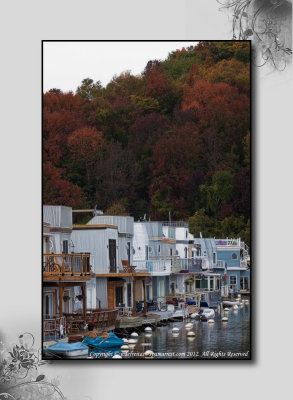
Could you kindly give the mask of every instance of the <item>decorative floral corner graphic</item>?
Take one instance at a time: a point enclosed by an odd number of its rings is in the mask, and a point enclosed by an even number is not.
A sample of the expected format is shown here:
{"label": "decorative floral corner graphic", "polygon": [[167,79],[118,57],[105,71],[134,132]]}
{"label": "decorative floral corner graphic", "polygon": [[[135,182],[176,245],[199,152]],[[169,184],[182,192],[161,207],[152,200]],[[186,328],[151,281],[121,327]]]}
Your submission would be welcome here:
{"label": "decorative floral corner graphic", "polygon": [[232,27],[232,40],[244,40],[251,39],[256,50],[255,57],[255,62],[258,67],[266,65],[270,65],[275,69],[281,71],[285,69],[288,63],[292,63],[292,0],[216,0],[221,5],[220,9],[226,9],[233,12]]}
{"label": "decorative floral corner graphic", "polygon": [[34,336],[30,333],[25,333],[19,336],[19,344],[15,344],[10,348],[2,341],[0,341],[0,400],[17,400],[24,399],[28,400],[43,399],[59,400],[61,399],[66,400],[58,386],[58,379],[48,380],[45,375],[39,373],[39,367],[47,362],[41,360],[41,350],[37,351],[33,349],[34,343]]}

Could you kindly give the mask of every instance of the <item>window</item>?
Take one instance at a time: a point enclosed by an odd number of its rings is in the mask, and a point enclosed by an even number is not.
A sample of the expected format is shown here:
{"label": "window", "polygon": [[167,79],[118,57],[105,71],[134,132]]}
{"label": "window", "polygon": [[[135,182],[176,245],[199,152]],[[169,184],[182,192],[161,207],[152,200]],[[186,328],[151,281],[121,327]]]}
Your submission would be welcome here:
{"label": "window", "polygon": [[130,248],[131,244],[130,242],[127,242],[127,258],[130,266],[131,260],[130,261],[130,256],[131,252],[130,254],[131,246]]}
{"label": "window", "polygon": [[248,282],[248,278],[249,277],[244,276],[240,277],[240,290],[248,290],[249,288]]}
{"label": "window", "polygon": [[236,276],[235,275],[231,275],[229,278],[230,285],[236,285]]}
{"label": "window", "polygon": [[45,318],[51,318],[53,314],[53,305],[54,303],[53,298],[53,294],[52,292],[50,293],[45,293],[45,300],[44,304],[45,308]]}
{"label": "window", "polygon": [[232,256],[232,260],[237,260],[238,258],[237,254],[235,253],[233,253]]}
{"label": "window", "polygon": [[131,283],[127,283],[127,306],[130,307],[131,307]]}
{"label": "window", "polygon": [[185,258],[187,258],[187,253],[188,249],[186,247],[184,248]]}
{"label": "window", "polygon": [[108,245],[109,249],[109,256],[110,268],[110,272],[116,272],[116,240],[114,239],[109,239]]}
{"label": "window", "polygon": [[160,245],[158,245],[158,253],[160,253],[161,249]]}
{"label": "window", "polygon": [[63,240],[63,250],[62,250],[64,254],[68,254],[68,240]]}
{"label": "window", "polygon": [[216,254],[214,251],[213,256],[213,264],[216,264]]}

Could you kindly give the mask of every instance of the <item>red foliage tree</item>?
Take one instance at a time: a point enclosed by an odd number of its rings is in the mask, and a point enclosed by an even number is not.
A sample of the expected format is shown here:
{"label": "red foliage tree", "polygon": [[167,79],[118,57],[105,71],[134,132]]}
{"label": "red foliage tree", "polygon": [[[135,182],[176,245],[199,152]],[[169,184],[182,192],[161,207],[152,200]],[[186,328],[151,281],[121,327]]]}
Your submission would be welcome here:
{"label": "red foliage tree", "polygon": [[99,155],[99,151],[102,147],[104,143],[102,133],[93,127],[84,127],[74,131],[68,138],[68,144],[71,154],[73,162],[77,162],[84,163],[86,168],[88,182],[90,179],[90,170],[94,165],[97,160]]}
{"label": "red foliage tree", "polygon": [[152,178],[150,188],[150,195],[153,208],[153,217],[160,218],[167,218],[166,212],[171,210],[173,217],[182,218],[188,215],[188,210],[185,201],[185,193],[186,183],[196,167],[199,157],[199,138],[198,131],[195,125],[189,123],[182,127],[175,127],[174,130],[167,133],[157,141],[154,147],[152,165]]}
{"label": "red foliage tree", "polygon": [[53,166],[51,162],[45,162],[43,166],[43,204],[62,205],[69,206],[75,208],[82,207],[85,201],[85,197],[83,191],[77,186],[66,180],[62,178],[62,174],[64,171]]}

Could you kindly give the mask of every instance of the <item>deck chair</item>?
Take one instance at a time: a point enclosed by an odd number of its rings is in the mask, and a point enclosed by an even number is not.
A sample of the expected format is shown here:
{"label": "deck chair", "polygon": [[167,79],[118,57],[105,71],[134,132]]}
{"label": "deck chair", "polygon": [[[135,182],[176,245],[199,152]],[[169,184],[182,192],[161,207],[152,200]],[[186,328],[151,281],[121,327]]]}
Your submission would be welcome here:
{"label": "deck chair", "polygon": [[130,266],[129,261],[127,260],[122,260],[122,264],[124,272],[129,273],[134,273],[135,271],[136,266]]}

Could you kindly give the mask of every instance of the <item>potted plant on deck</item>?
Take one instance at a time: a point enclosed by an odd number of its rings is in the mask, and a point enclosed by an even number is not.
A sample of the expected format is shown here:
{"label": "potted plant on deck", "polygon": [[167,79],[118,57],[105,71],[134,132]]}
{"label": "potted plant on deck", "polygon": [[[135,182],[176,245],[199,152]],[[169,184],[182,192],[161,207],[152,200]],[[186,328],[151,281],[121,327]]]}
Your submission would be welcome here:
{"label": "potted plant on deck", "polygon": [[80,294],[76,296],[77,300],[81,301],[86,297],[84,295]]}
{"label": "potted plant on deck", "polygon": [[95,322],[93,321],[91,321],[87,323],[88,327],[88,331],[93,331],[93,330],[95,326]]}
{"label": "potted plant on deck", "polygon": [[66,295],[63,296],[63,301],[66,302],[70,300],[72,298],[70,296]]}
{"label": "potted plant on deck", "polygon": [[193,284],[195,281],[193,277],[189,277],[191,278],[188,278],[185,280],[185,284]]}

